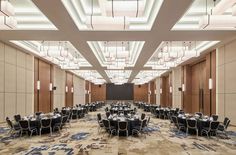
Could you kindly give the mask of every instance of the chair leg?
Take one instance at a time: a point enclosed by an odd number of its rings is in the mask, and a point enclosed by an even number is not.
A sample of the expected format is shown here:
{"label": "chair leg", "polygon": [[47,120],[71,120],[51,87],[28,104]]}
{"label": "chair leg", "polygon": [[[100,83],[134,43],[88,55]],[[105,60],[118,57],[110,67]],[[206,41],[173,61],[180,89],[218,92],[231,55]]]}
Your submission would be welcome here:
{"label": "chair leg", "polygon": [[42,128],[40,128],[40,135],[41,137]]}
{"label": "chair leg", "polygon": [[52,136],[52,127],[50,127],[50,136]]}
{"label": "chair leg", "polygon": [[188,136],[188,127],[186,130],[186,136]]}
{"label": "chair leg", "polygon": [[196,132],[198,138],[198,129],[196,129]]}

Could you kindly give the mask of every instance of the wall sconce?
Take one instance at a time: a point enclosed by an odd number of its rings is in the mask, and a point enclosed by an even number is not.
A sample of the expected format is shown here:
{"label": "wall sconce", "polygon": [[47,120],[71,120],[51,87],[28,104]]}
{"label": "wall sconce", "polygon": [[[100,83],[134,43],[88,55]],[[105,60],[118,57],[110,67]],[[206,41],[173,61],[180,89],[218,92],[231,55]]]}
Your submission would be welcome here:
{"label": "wall sconce", "polygon": [[67,94],[68,90],[68,86],[65,87],[65,91]]}
{"label": "wall sconce", "polygon": [[209,86],[209,90],[212,90],[213,88],[213,79],[211,77],[209,80],[209,84],[208,82]]}
{"label": "wall sconce", "polygon": [[49,85],[49,91],[52,91],[53,89],[53,84],[51,82]]}
{"label": "wall sconce", "polygon": [[71,93],[74,93],[74,89],[75,88],[71,87]]}
{"label": "wall sconce", "polygon": [[40,91],[40,81],[37,81],[36,87],[38,91],[39,89]]}
{"label": "wall sconce", "polygon": [[162,88],[160,88],[160,94],[162,94]]}
{"label": "wall sconce", "polygon": [[172,86],[170,86],[169,91],[171,94],[172,92]]}
{"label": "wall sconce", "polygon": [[149,91],[148,94],[151,95],[151,91]]}
{"label": "wall sconce", "polygon": [[157,90],[155,88],[154,93],[157,94]]}
{"label": "wall sconce", "polygon": [[185,84],[182,84],[182,91],[185,92]]}

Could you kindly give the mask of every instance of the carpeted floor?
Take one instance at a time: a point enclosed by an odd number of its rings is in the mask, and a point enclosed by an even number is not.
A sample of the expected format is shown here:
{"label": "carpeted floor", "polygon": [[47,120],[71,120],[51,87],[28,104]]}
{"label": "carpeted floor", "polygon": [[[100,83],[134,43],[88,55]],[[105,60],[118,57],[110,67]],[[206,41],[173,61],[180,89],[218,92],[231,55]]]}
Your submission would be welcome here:
{"label": "carpeted floor", "polygon": [[[99,111],[104,118],[105,116],[104,108],[96,112],[91,112],[82,119],[80,119],[76,122],[71,123],[71,127],[62,130],[61,133],[55,133],[50,137],[47,133],[47,135],[29,137],[17,138],[9,137],[7,128],[5,128],[3,123],[0,128],[0,155],[10,154],[25,155],[55,155],[59,154],[64,155],[127,155],[167,155],[171,154],[178,155],[195,155],[199,154],[228,155],[236,155],[236,128],[229,127],[229,131],[230,139],[218,138],[220,139],[212,138],[208,139],[204,137],[186,136],[185,133],[179,133],[174,130],[170,129],[168,120],[162,120],[152,117],[150,113],[146,115],[151,116],[150,125],[146,130],[147,134],[144,135],[146,136],[132,137],[133,136],[125,137],[112,136],[111,138],[103,131],[98,133],[97,126],[96,115]],[[137,112],[141,115],[141,109]]]}

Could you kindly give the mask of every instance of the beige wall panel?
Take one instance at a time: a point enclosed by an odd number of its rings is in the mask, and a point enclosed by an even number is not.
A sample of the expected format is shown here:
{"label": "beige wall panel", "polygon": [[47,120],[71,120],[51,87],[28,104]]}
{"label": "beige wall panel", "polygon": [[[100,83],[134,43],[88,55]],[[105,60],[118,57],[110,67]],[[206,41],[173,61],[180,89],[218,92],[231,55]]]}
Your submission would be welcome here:
{"label": "beige wall panel", "polygon": [[[235,72],[236,61],[233,62],[225,64],[225,76],[224,74],[225,78],[225,93],[236,93],[236,70]],[[235,54],[236,56],[236,53]]]}
{"label": "beige wall panel", "polygon": [[225,116],[225,95],[223,94],[217,94],[218,109],[219,120],[222,121],[223,121],[223,120]]}
{"label": "beige wall panel", "polygon": [[17,66],[20,67],[25,68],[26,66],[26,54],[22,52],[21,53],[18,49],[17,52]]}
{"label": "beige wall panel", "polygon": [[15,65],[16,65],[16,52],[17,50],[16,49],[9,46],[5,45],[5,62],[8,63]]}
{"label": "beige wall panel", "polygon": [[26,93],[33,93],[34,89],[34,72],[30,70],[26,70]]}
{"label": "beige wall panel", "polygon": [[33,93],[31,94],[26,94],[26,115],[30,115],[34,113],[34,94]]}
{"label": "beige wall panel", "polygon": [[16,93],[5,93],[5,117],[9,117],[12,118],[16,113]]}
{"label": "beige wall panel", "polygon": [[225,94],[225,116],[230,118],[231,122],[231,124],[236,124],[236,116],[235,118],[236,114],[235,110],[236,108],[236,103],[235,105],[236,98],[236,94]]}
{"label": "beige wall panel", "polygon": [[25,68],[17,67],[17,92],[21,93],[25,93],[26,91],[26,72]]}
{"label": "beige wall panel", "polygon": [[0,62],[3,61],[4,61],[4,52],[5,54],[4,49],[4,44],[0,42]]}
{"label": "beige wall panel", "polygon": [[27,54],[26,57],[26,69],[28,70],[32,70],[33,72],[34,66],[34,57],[30,55]]}
{"label": "beige wall panel", "polygon": [[[224,61],[225,59],[225,64],[233,61],[236,61],[236,53],[235,55],[236,49],[236,41],[234,41],[230,43],[225,45],[225,57]],[[222,59],[221,57],[220,59]]]}
{"label": "beige wall panel", "polygon": [[17,112],[16,113],[21,115],[24,116],[26,115],[26,94],[24,93],[20,94],[19,92],[17,95],[17,103],[16,108],[17,106],[16,110]]}
{"label": "beige wall panel", "polygon": [[16,92],[16,67],[15,65],[7,64],[6,62],[5,67],[5,92]]}
{"label": "beige wall panel", "polygon": [[4,122],[5,121],[4,110],[5,109],[4,106],[4,93],[0,93],[0,122]]}
{"label": "beige wall panel", "polygon": [[217,73],[218,71],[217,79],[218,77],[217,81],[218,79],[217,92],[220,93],[224,93],[225,91],[224,87],[225,89],[225,73],[224,75],[225,69],[225,65],[220,65],[222,66],[217,67]]}
{"label": "beige wall panel", "polygon": [[2,61],[0,61],[0,93],[3,92],[4,92],[4,82],[5,84],[4,79],[4,71],[5,73],[4,69],[5,67],[4,66],[4,62]]}
{"label": "beige wall panel", "polygon": [[225,51],[225,46],[221,46],[218,50],[218,54],[217,52],[218,56],[217,55],[218,59],[218,63],[217,61],[218,64],[215,64],[218,66],[223,65],[225,63],[224,59],[225,61],[225,56],[224,49]]}

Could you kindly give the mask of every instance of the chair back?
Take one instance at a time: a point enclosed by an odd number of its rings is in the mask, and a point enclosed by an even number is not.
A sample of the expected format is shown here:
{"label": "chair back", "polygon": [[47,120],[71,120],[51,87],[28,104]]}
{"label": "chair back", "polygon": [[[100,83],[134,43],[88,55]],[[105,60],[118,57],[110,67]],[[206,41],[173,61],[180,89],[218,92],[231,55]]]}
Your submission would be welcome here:
{"label": "chair back", "polygon": [[52,119],[50,118],[46,118],[48,119],[41,119],[40,122],[41,127],[45,128],[50,127],[51,127],[51,125]]}
{"label": "chair back", "polygon": [[106,114],[107,119],[110,115],[110,112],[107,111]]}
{"label": "chair back", "polygon": [[106,129],[110,129],[110,121],[106,119],[103,119],[102,121],[104,126]]}
{"label": "chair back", "polygon": [[79,110],[73,109],[72,111],[72,115],[77,115],[78,111]]}
{"label": "chair back", "polygon": [[13,125],[10,119],[8,118],[10,117],[6,117],[6,121],[8,125],[9,128],[13,129]]}
{"label": "chair back", "polygon": [[142,120],[141,124],[141,128],[143,128],[147,126],[147,119],[143,119],[145,120]]}
{"label": "chair back", "polygon": [[19,115],[14,115],[14,118],[16,122],[19,122],[21,119],[21,115],[17,114]]}
{"label": "chair back", "polygon": [[230,122],[229,118],[225,126],[225,129],[227,129],[230,123]]}
{"label": "chair back", "polygon": [[226,126],[229,119],[228,117],[225,117],[224,122],[223,121],[224,126]]}
{"label": "chair back", "polygon": [[65,124],[66,123],[68,119],[68,115],[64,115],[66,116],[62,116],[62,124]]}
{"label": "chair back", "polygon": [[127,130],[128,122],[126,121],[119,121],[118,124],[118,130]]}
{"label": "chair back", "polygon": [[197,128],[197,120],[195,119],[186,119],[187,127],[190,128]]}
{"label": "chair back", "polygon": [[203,113],[202,112],[196,112],[195,114],[200,116],[200,119],[203,115]]}
{"label": "chair back", "polygon": [[150,115],[147,120],[147,126],[149,124],[150,120]]}
{"label": "chair back", "polygon": [[97,116],[97,120],[100,121],[102,120],[101,113],[98,113]]}
{"label": "chair back", "polygon": [[217,121],[218,119],[218,115],[212,115],[213,121]]}
{"label": "chair back", "polygon": [[146,116],[145,113],[142,113],[141,116],[141,120],[144,120]]}
{"label": "chair back", "polygon": [[36,112],[35,115],[37,116],[39,116],[43,113],[41,112]]}
{"label": "chair back", "polygon": [[212,121],[211,123],[210,121],[210,126],[208,127],[212,130],[217,130],[219,125],[219,121]]}
{"label": "chair back", "polygon": [[27,120],[20,120],[19,123],[20,128],[24,130],[30,129],[29,128],[29,121]]}

